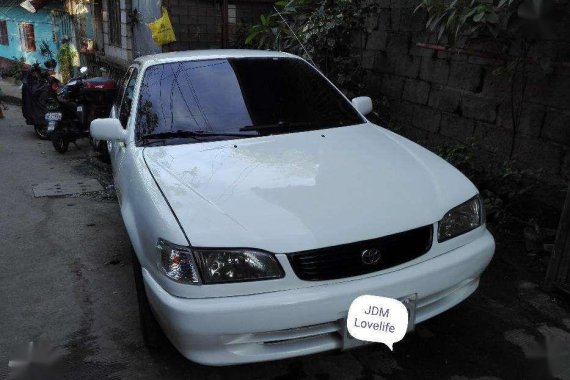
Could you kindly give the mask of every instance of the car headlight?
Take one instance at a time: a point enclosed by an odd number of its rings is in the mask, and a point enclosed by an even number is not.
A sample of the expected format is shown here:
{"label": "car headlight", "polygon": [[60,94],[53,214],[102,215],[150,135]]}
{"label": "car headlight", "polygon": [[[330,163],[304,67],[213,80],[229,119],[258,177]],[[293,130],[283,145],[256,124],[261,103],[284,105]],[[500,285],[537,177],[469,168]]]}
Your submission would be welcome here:
{"label": "car headlight", "polygon": [[274,255],[269,253],[254,250],[244,249],[195,249],[194,253],[198,263],[203,280],[205,284],[233,282],[263,280],[280,278],[284,276],[284,272]]}
{"label": "car headlight", "polygon": [[159,268],[166,276],[177,282],[191,284],[207,284],[262,280],[280,278],[284,276],[282,268],[273,254],[249,249],[193,249],[189,247],[181,246],[159,239],[157,245],[159,256]]}
{"label": "car headlight", "polygon": [[439,223],[438,234],[438,242],[442,242],[472,230],[478,227],[484,223],[484,211],[482,201],[478,195],[447,212]]}
{"label": "car headlight", "polygon": [[176,245],[160,238],[157,243],[157,249],[159,256],[159,268],[165,275],[173,280],[181,283],[196,284],[200,283],[197,267],[191,251],[189,247]]}

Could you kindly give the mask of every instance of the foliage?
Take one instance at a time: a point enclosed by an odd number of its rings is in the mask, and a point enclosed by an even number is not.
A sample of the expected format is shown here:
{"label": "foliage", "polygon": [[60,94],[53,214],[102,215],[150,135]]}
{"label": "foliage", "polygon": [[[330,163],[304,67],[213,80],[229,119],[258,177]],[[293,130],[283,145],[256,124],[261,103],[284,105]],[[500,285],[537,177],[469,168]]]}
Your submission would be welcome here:
{"label": "foliage", "polygon": [[47,57],[45,58],[53,59],[53,53],[47,41],[45,40],[43,40],[40,44],[40,52],[42,56]]}
{"label": "foliage", "polygon": [[460,144],[456,144],[454,145],[450,145],[440,146],[435,149],[435,153],[450,163],[454,166],[459,169],[470,167],[472,160],[472,149],[466,145]]}
{"label": "foliage", "polygon": [[73,70],[73,63],[77,56],[77,51],[68,43],[64,43],[61,47],[57,55],[57,61],[59,65],[59,70],[61,74],[63,82],[67,82],[71,77]]}
{"label": "foliage", "polygon": [[260,23],[252,26],[245,40],[245,45],[254,45],[260,49],[264,48],[281,51],[287,51],[299,54],[302,49],[294,34],[289,27],[286,20],[288,19],[292,26],[296,26],[296,18],[306,19],[312,8],[308,0],[299,0],[285,1],[275,2],[275,12],[268,15],[261,14],[260,19]]}
{"label": "foliage", "polygon": [[446,36],[448,45],[455,46],[459,43],[462,37],[472,37],[477,35],[482,32],[486,32],[495,38],[499,38],[500,34],[506,31],[510,20],[516,11],[518,1],[514,0],[485,1],[483,0],[452,0],[451,2],[444,0],[422,0],[416,8],[414,12],[424,9],[428,14],[428,19],[426,25],[427,30],[437,34],[437,42]]}
{"label": "foliage", "polygon": [[[495,75],[507,75],[511,83],[510,95],[510,104],[513,129],[509,159],[513,156],[516,136],[519,129],[525,96],[528,73],[527,65],[531,44],[539,40],[541,35],[547,36],[553,32],[550,28],[549,24],[539,20],[548,16],[550,0],[421,0],[415,11],[425,10],[428,15],[426,29],[437,35],[437,41],[445,41],[449,47],[465,47],[472,42],[491,42],[486,45],[495,51],[485,52],[503,61],[503,65],[493,71]],[[552,72],[551,63],[548,57],[538,59],[539,66],[545,73]],[[510,56],[509,51],[519,51],[518,56]]]}
{"label": "foliage", "polygon": [[290,52],[301,56],[313,63],[327,75],[338,86],[349,96],[355,95],[361,90],[363,74],[361,56],[353,50],[354,37],[365,36],[371,31],[366,29],[366,19],[377,12],[377,6],[372,2],[364,0],[338,0],[333,3],[326,0],[287,0],[275,3],[275,12],[260,17],[260,23],[251,28],[245,41],[247,45],[254,46],[261,49],[269,49]]}
{"label": "foliage", "polygon": [[23,57],[18,58],[16,57],[11,57],[13,58],[13,62],[4,73],[7,76],[11,77],[16,80],[22,80],[25,69],[25,58]]}
{"label": "foliage", "polygon": [[528,169],[517,169],[518,165],[514,160],[508,160],[486,170],[473,170],[473,154],[479,150],[478,146],[474,143],[470,145],[458,144],[435,147],[434,152],[449,162],[464,173],[479,189],[484,202],[487,218],[491,223],[498,224],[514,221],[525,224],[529,223],[521,218],[526,218],[526,210],[522,209],[522,203],[542,188],[542,172]]}

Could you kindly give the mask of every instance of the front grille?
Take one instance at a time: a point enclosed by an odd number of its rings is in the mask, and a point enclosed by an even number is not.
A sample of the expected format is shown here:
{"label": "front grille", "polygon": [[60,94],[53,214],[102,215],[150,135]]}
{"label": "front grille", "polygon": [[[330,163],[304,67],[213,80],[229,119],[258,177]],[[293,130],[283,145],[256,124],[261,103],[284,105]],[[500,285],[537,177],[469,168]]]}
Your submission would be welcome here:
{"label": "front grille", "polygon": [[[411,230],[375,239],[331,247],[293,253],[288,255],[292,267],[298,277],[303,280],[312,281],[329,280],[350,277],[374,272],[393,267],[414,259],[429,251],[432,243],[432,226],[430,225]],[[375,263],[370,263],[370,259],[366,265],[362,257],[364,251],[375,249],[380,252],[380,259]]]}

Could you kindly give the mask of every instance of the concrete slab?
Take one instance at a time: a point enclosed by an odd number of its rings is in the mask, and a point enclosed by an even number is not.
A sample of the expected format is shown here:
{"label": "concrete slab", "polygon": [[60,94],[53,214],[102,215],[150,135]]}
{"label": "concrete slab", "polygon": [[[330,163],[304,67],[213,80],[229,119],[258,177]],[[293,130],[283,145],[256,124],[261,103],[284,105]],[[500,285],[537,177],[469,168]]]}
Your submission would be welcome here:
{"label": "concrete slab", "polygon": [[103,188],[97,179],[92,179],[86,178],[73,181],[69,181],[49,182],[37,184],[32,186],[34,197],[47,197],[68,195],[85,193],[98,191],[102,191]]}

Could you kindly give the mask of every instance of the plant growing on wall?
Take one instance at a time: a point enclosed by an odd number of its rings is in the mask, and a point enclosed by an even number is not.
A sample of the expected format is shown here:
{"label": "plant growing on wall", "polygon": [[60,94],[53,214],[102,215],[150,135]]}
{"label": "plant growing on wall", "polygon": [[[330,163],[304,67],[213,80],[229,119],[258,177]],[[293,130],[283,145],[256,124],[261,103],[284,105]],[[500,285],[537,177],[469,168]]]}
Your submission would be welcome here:
{"label": "plant growing on wall", "polygon": [[[454,0],[450,2],[442,0],[421,0],[414,12],[424,9],[428,14],[428,19],[426,23],[426,29],[437,34],[438,43],[446,36],[447,44],[454,47],[459,44],[461,38],[477,37],[481,32],[487,32],[492,36],[497,37],[506,30],[508,23],[515,12],[515,4],[518,0],[501,0],[495,4],[494,2],[474,0]],[[503,53],[502,48],[500,53]]]}
{"label": "plant growing on wall", "polygon": [[63,82],[67,82],[71,77],[73,70],[73,64],[77,56],[77,51],[68,43],[64,43],[61,47],[57,55],[57,60],[62,79]]}
{"label": "plant growing on wall", "polygon": [[47,67],[51,69],[54,67],[56,62],[53,56],[53,52],[50,47],[47,41],[43,40],[40,44],[40,52],[43,57],[47,58],[46,64],[46,68]]}
{"label": "plant growing on wall", "polygon": [[53,53],[49,45],[46,40],[43,40],[40,44],[40,51],[41,55],[49,59],[53,59]]}
{"label": "plant growing on wall", "polygon": [[290,52],[299,55],[312,62],[349,96],[357,94],[362,85],[363,72],[361,55],[353,49],[353,43],[355,36],[366,36],[370,31],[366,29],[366,19],[377,12],[377,7],[373,2],[362,0],[339,0],[332,2],[325,0],[318,1],[304,0],[284,0],[275,3],[275,12],[261,16],[260,23],[251,28],[245,41],[247,45],[254,46],[261,49],[269,49]]}
{"label": "plant growing on wall", "polygon": [[[532,42],[536,40],[541,29],[535,27],[536,21],[543,17],[548,6],[549,0],[421,0],[415,11],[425,10],[427,14],[426,29],[435,34],[438,42],[443,43],[452,51],[456,48],[469,48],[471,43],[483,43],[491,48],[491,54],[503,61],[503,65],[494,71],[494,75],[508,75],[511,83],[510,100],[513,131],[509,157],[513,156],[516,136],[521,118],[528,74],[529,52]],[[539,59],[537,63],[546,72],[551,71],[549,59]],[[512,49],[520,51],[515,57],[509,54]]]}

